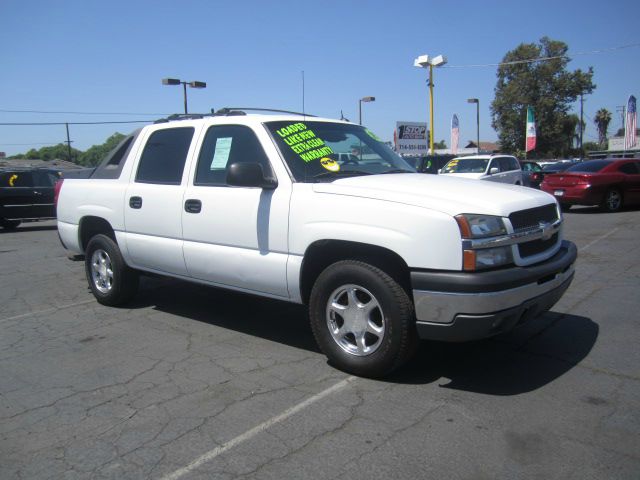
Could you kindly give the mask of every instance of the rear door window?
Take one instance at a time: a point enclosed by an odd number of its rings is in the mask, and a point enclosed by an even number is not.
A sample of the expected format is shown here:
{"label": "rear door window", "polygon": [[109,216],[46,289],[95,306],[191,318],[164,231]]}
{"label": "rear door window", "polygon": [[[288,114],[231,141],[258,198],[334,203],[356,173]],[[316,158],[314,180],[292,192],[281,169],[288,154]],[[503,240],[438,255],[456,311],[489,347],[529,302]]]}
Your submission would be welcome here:
{"label": "rear door window", "polygon": [[639,173],[637,165],[634,163],[625,163],[618,168],[619,171],[626,174],[637,174]]}
{"label": "rear door window", "polygon": [[177,185],[181,183],[183,172],[194,131],[194,127],[179,127],[159,130],[151,134],[144,148],[139,164],[135,182],[140,183],[149,183],[156,184]]}
{"label": "rear door window", "polygon": [[32,173],[25,171],[15,171],[11,172],[3,172],[2,177],[0,181],[0,186],[5,187],[13,188],[24,187],[32,187],[34,186]]}

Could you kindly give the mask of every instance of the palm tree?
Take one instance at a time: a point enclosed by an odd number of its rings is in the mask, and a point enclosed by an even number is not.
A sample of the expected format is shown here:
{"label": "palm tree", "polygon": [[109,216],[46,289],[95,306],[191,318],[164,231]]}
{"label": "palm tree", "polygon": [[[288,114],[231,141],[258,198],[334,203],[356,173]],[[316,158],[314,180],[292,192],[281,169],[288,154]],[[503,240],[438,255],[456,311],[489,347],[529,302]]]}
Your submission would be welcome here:
{"label": "palm tree", "polygon": [[607,132],[609,124],[611,120],[611,114],[606,108],[602,108],[597,111],[594,118],[594,122],[598,129],[599,141],[600,145],[604,145],[607,140]]}

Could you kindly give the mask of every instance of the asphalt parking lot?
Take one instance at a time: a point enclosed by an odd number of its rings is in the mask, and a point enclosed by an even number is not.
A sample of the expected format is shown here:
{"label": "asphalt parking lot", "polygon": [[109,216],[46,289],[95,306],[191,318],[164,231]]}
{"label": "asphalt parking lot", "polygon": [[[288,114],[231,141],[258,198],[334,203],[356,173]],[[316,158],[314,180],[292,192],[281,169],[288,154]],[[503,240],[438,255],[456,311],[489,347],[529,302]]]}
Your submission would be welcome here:
{"label": "asphalt parking lot", "polygon": [[576,208],[565,215],[565,236],[580,248],[576,277],[569,291],[550,313],[512,333],[481,342],[461,345],[423,343],[416,359],[384,382],[354,378],[332,368],[316,348],[302,307],[165,279],[146,278],[134,303],[120,310],[97,305],[87,288],[82,261],[69,259],[58,241],[54,222],[26,224],[14,231],[0,234],[0,479],[122,479],[135,478],[182,479],[382,478],[491,479],[497,478],[640,479],[640,210],[603,215],[590,208]]}

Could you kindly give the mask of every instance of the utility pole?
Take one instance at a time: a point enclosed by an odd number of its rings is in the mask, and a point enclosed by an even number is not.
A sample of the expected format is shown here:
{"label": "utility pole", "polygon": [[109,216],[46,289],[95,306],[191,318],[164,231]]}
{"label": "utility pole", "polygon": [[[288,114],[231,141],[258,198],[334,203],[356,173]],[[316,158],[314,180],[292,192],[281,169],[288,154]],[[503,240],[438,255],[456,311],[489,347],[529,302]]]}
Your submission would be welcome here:
{"label": "utility pole", "polygon": [[67,139],[66,141],[68,149],[68,160],[70,161],[74,161],[72,160],[71,151],[71,143],[69,131],[69,124],[65,122]]}

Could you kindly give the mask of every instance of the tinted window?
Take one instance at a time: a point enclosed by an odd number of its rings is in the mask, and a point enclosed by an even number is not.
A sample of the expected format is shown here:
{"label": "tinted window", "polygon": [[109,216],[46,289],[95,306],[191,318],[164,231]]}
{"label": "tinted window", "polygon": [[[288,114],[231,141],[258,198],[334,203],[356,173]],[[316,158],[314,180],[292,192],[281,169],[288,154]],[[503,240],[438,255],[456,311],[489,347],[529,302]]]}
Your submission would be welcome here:
{"label": "tinted window", "polygon": [[505,157],[502,157],[498,159],[500,167],[500,172],[504,172],[512,170],[512,166],[509,158]]}
{"label": "tinted window", "polygon": [[597,172],[608,166],[611,162],[607,160],[594,160],[576,164],[570,167],[565,171],[569,172]]}
{"label": "tinted window", "polygon": [[263,171],[267,177],[272,176],[269,161],[260,143],[255,134],[249,127],[238,125],[227,125],[223,126],[214,126],[209,128],[205,137],[198,160],[198,164],[194,182],[195,185],[226,185],[227,168],[233,163],[246,162],[258,163],[262,165]]}
{"label": "tinted window", "polygon": [[180,184],[189,148],[195,129],[191,127],[182,127],[159,130],[151,135],[146,144],[140,160],[135,182],[146,183],[171,184],[176,185]]}
{"label": "tinted window", "polygon": [[33,180],[31,172],[23,171],[15,171],[11,172],[3,172],[0,182],[0,187],[33,187]]}
{"label": "tinted window", "polygon": [[618,168],[619,171],[626,174],[638,174],[638,168],[636,164],[634,163],[625,163]]}
{"label": "tinted window", "polygon": [[33,171],[33,178],[34,186],[39,187],[54,187],[55,183],[60,177],[56,173],[47,171]]}

